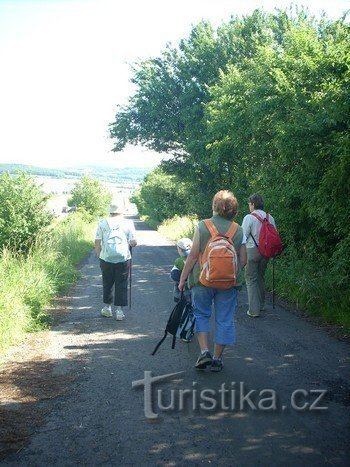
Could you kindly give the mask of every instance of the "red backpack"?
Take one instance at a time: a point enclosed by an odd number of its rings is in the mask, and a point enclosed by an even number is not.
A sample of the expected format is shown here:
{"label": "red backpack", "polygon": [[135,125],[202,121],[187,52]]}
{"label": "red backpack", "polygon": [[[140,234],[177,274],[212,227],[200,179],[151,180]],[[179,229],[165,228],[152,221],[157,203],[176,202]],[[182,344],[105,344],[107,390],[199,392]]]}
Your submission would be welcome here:
{"label": "red backpack", "polygon": [[257,245],[255,240],[253,236],[252,237],[259,251],[264,257],[268,258],[272,258],[278,255],[282,252],[282,241],[280,236],[273,224],[269,220],[269,213],[266,214],[266,218],[261,218],[257,213],[250,213],[262,223],[261,228],[259,236],[259,244]]}

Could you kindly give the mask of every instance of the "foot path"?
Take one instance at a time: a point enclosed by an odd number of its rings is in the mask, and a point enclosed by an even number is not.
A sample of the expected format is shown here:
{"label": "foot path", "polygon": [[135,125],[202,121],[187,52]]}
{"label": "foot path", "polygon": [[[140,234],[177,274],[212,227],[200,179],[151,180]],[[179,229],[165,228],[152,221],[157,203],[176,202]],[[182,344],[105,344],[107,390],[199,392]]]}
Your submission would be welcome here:
{"label": "foot path", "polygon": [[[247,298],[245,291],[240,292],[236,321],[237,329],[237,345],[226,350],[223,371],[219,373],[199,372],[193,368],[198,352],[197,343],[177,342],[175,349],[171,349],[171,337],[167,338],[155,356],[149,355],[162,335],[167,318],[174,304],[172,300],[172,284],[169,274],[176,252],[175,247],[140,222],[136,221],[140,246],[134,249],[133,266],[132,308],[124,321],[101,317],[101,279],[97,260],[93,251],[82,267],[82,278],[67,298],[66,311],[58,323],[48,334],[46,349],[53,363],[49,370],[52,377],[71,379],[64,393],[40,402],[45,414],[25,447],[4,457],[0,464],[11,466],[124,466],[153,465],[165,466],[188,465],[263,466],[305,466],[346,465],[349,460],[349,346],[278,305],[273,311],[271,304],[259,319],[246,316]],[[152,383],[144,390],[144,383],[133,383],[147,378],[171,374],[177,374]],[[325,394],[311,407],[324,390]]]}

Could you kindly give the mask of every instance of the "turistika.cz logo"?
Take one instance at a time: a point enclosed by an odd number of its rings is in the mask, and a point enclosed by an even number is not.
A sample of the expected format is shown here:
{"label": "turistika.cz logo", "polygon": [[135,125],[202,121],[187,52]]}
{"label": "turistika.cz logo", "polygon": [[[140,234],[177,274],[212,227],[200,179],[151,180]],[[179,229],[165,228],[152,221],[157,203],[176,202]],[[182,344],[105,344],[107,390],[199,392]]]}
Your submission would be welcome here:
{"label": "turistika.cz logo", "polygon": [[165,411],[213,411],[240,412],[248,410],[269,412],[270,411],[285,411],[289,409],[297,411],[323,411],[329,408],[321,403],[328,390],[320,389],[295,389],[290,395],[287,403],[281,403],[276,390],[270,388],[260,389],[249,389],[247,384],[242,381],[238,382],[222,383],[218,389],[208,388],[200,388],[197,381],[192,381],[192,387],[183,389],[179,388],[167,390],[154,388],[155,384],[173,378],[185,372],[180,372],[157,376],[152,376],[152,371],[144,371],[144,379],[132,382],[132,388],[144,387],[144,414],[147,419],[158,419],[158,413],[154,410]]}

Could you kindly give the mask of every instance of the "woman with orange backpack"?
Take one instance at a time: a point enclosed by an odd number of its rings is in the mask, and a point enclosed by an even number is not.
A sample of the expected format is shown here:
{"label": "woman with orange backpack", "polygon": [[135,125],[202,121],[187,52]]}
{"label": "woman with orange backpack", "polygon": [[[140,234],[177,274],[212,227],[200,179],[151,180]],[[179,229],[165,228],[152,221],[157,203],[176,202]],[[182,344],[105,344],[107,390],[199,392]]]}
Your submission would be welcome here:
{"label": "woman with orange backpack", "polygon": [[[226,190],[221,190],[214,196],[212,204],[213,216],[209,219],[200,221],[195,231],[193,244],[180,278],[179,289],[184,291],[186,279],[191,290],[193,307],[196,320],[196,332],[201,352],[194,367],[201,370],[209,367],[214,373],[223,369],[222,355],[226,345],[232,345],[235,341],[234,317],[237,303],[237,279],[241,269],[246,263],[246,256],[245,239],[242,227],[232,221],[237,212],[238,204],[234,195]],[[209,351],[209,336],[210,326],[209,322],[213,303],[215,314],[215,341],[213,357]]]}

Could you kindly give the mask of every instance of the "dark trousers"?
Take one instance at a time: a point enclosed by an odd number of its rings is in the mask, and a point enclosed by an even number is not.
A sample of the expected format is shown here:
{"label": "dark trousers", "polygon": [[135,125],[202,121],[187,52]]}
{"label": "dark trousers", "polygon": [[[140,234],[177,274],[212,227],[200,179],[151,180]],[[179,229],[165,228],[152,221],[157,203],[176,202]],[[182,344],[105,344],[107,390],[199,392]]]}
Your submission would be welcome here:
{"label": "dark trousers", "polygon": [[114,306],[127,306],[128,304],[127,290],[128,290],[129,261],[118,263],[112,263],[106,262],[100,259],[100,265],[102,273],[103,291],[103,302],[106,304],[113,304],[113,287],[114,289]]}

